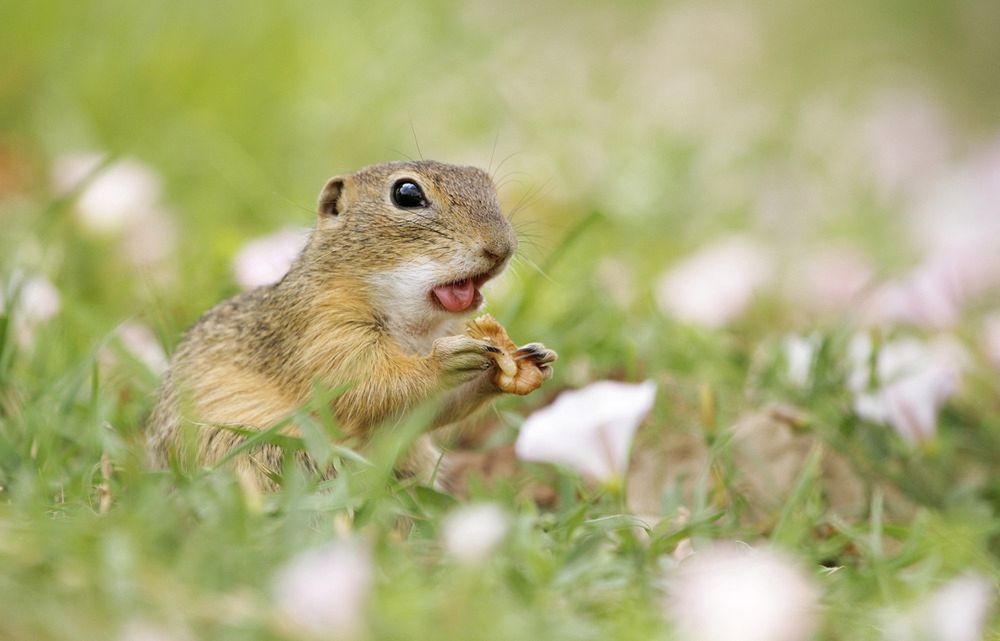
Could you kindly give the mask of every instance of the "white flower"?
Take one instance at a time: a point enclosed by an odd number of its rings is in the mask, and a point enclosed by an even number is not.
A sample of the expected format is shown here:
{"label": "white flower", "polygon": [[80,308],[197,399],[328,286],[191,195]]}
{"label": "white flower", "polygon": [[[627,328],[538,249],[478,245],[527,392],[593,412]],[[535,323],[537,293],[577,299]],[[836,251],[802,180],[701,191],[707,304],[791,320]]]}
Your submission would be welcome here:
{"label": "white flower", "polygon": [[940,641],[977,641],[983,638],[986,617],[990,606],[995,597],[995,591],[991,583],[983,577],[969,575],[952,580],[937,591],[931,598],[928,604],[929,628],[934,638]]}
{"label": "white flower", "polygon": [[[44,275],[36,274],[28,276],[16,273],[6,288],[0,286],[0,312],[4,312],[7,301],[12,303],[11,317],[13,334],[20,345],[27,345],[32,342],[36,328],[59,313],[62,304],[59,291]],[[14,297],[12,301],[7,300],[8,296]]]}
{"label": "white flower", "polygon": [[366,548],[354,542],[339,541],[301,553],[286,564],[274,578],[273,591],[279,608],[293,626],[313,635],[324,638],[355,638],[363,632],[367,609],[373,586],[373,569],[370,554]]}
{"label": "white flower", "polygon": [[160,204],[162,189],[161,179],[153,169],[133,158],[124,158],[102,167],[107,155],[95,152],[65,154],[55,161],[52,173],[53,188],[57,194],[67,195],[79,189],[74,212],[84,228],[96,234],[116,234],[123,256],[134,266],[148,269],[144,276],[161,281],[170,279],[172,274],[164,269],[164,261],[174,253],[177,240],[177,232],[173,214]]}
{"label": "white flower", "polygon": [[508,515],[496,504],[481,504],[463,507],[449,514],[444,520],[442,536],[445,551],[460,562],[474,564],[486,560],[505,537],[509,527]]}
{"label": "white flower", "polygon": [[780,552],[768,549],[753,549],[733,544],[718,544],[706,550],[698,551],[684,560],[667,578],[666,610],[681,641],[804,641],[812,636],[818,607],[818,591],[808,575],[792,560]]}
{"label": "white flower", "polygon": [[787,375],[789,380],[798,387],[805,387],[809,382],[818,346],[819,337],[815,335],[805,337],[796,335],[788,335],[784,340],[783,345],[787,368]]}
{"label": "white flower", "polygon": [[87,229],[96,233],[116,233],[143,220],[156,208],[160,198],[162,187],[159,175],[145,164],[133,158],[124,158],[114,162],[102,169],[98,169],[104,160],[104,155],[92,152],[65,155],[57,159],[53,171],[53,186],[58,193],[67,193],[82,186],[87,176],[92,176],[90,182],[84,186],[76,201],[76,211],[81,224]]}
{"label": "white flower", "polygon": [[987,578],[970,574],[953,579],[905,613],[896,615],[888,621],[886,638],[892,641],[908,641],[915,639],[930,641],[980,641],[984,635],[987,616],[996,596],[995,588]]}
{"label": "white flower", "polygon": [[662,312],[676,317],[685,322],[701,324],[710,327],[719,327],[737,318],[749,305],[755,292],[769,281],[773,272],[773,260],[769,253],[755,241],[736,236],[721,240],[703,248],[674,267],[661,277],[655,293],[657,302]]}
{"label": "white flower", "polygon": [[[957,391],[961,373],[967,357],[962,349],[951,340],[943,337],[927,344],[912,338],[897,339],[882,345],[876,357],[874,371],[870,368],[873,346],[869,335],[858,335],[849,344],[849,358],[853,366],[847,384],[855,395],[854,410],[860,416],[868,420],[891,425],[904,440],[915,443],[931,439],[936,433],[938,413],[948,398]],[[877,385],[873,390],[870,385],[874,373]]]}
{"label": "white flower", "polygon": [[278,282],[286,273],[308,240],[309,230],[301,228],[286,228],[273,234],[250,241],[237,254],[233,263],[233,270],[237,283],[245,290]]}
{"label": "white flower", "polygon": [[528,417],[522,426],[515,447],[517,456],[523,460],[547,462],[564,465],[598,481],[609,482],[621,481],[624,477],[634,433],[653,405],[657,387],[651,380],[637,385],[601,380],[578,390],[564,392],[550,406],[540,409]]}
{"label": "white flower", "polygon": [[21,286],[17,312],[24,318],[32,322],[42,322],[50,319],[61,310],[61,296],[55,286],[45,276],[36,274],[26,279]]}
{"label": "white flower", "polygon": [[[131,355],[146,366],[152,373],[160,375],[167,370],[168,359],[159,341],[151,330],[145,325],[136,321],[126,321],[115,330],[114,335]],[[113,354],[105,349],[101,354],[105,361],[113,362],[116,360]]]}

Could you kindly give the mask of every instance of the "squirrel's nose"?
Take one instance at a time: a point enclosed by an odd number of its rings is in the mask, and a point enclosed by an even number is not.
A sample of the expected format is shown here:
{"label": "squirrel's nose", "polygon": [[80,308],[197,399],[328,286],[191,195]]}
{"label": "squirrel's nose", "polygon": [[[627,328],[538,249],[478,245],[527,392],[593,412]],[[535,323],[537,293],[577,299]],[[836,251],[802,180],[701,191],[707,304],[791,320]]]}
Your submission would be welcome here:
{"label": "squirrel's nose", "polygon": [[482,254],[493,266],[497,266],[504,262],[513,254],[514,248],[510,243],[504,242],[496,242],[482,248]]}
{"label": "squirrel's nose", "polygon": [[506,258],[506,256],[502,256],[488,249],[484,249],[483,254],[486,259],[490,263],[491,269],[501,264]]}
{"label": "squirrel's nose", "polygon": [[503,232],[490,235],[489,238],[480,238],[480,249],[483,257],[493,266],[499,266],[513,255],[517,247],[517,239],[512,229],[508,226]]}

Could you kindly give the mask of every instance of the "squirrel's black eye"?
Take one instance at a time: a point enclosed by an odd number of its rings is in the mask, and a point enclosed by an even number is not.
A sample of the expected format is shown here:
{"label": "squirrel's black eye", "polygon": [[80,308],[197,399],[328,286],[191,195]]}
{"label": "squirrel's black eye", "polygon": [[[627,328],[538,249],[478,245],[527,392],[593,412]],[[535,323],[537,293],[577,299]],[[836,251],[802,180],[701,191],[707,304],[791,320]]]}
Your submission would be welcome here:
{"label": "squirrel's black eye", "polygon": [[392,190],[392,198],[394,203],[398,206],[404,208],[419,208],[428,206],[428,202],[420,186],[411,180],[403,179],[396,182]]}

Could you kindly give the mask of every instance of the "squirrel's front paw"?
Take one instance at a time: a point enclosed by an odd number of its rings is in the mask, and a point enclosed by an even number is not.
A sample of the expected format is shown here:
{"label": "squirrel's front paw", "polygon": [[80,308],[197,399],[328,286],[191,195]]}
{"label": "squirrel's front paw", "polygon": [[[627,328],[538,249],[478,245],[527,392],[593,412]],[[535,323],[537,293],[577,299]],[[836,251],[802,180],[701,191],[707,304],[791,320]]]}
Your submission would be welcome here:
{"label": "squirrel's front paw", "polygon": [[445,382],[450,385],[456,385],[473,379],[493,367],[495,363],[494,356],[502,351],[499,348],[484,341],[461,335],[440,338],[434,341],[432,352],[432,357],[439,365]]}
{"label": "squirrel's front paw", "polygon": [[539,343],[531,343],[519,348],[512,342],[504,328],[491,316],[487,314],[469,322],[466,331],[472,336],[500,348],[498,352],[490,355],[496,360],[498,367],[495,378],[495,384],[500,391],[518,395],[525,395],[539,388],[543,382],[552,376],[551,363],[558,359],[556,352]]}

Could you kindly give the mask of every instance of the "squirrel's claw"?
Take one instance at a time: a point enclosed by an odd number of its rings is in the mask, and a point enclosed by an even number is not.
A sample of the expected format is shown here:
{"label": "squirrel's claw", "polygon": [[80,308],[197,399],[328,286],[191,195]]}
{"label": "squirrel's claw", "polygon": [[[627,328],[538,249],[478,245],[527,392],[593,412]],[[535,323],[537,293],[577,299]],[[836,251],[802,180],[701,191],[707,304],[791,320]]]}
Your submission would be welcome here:
{"label": "squirrel's claw", "polygon": [[539,365],[555,362],[558,358],[558,354],[553,350],[547,348],[543,345],[539,343],[529,343],[519,348],[513,352],[515,360],[530,359]]}

